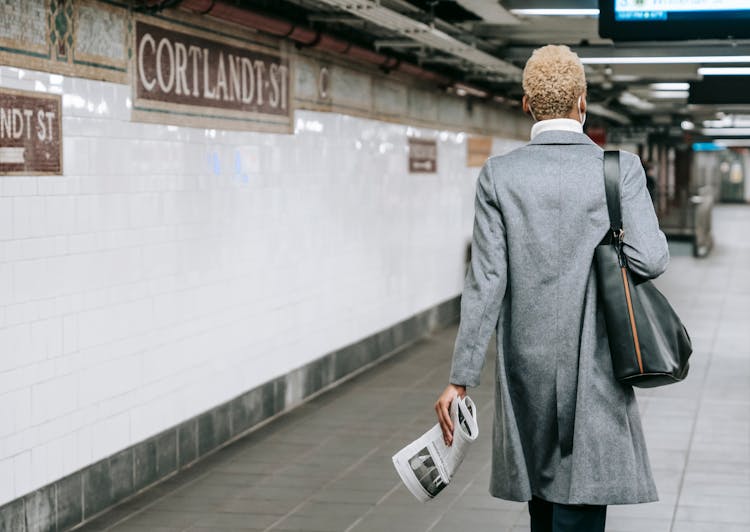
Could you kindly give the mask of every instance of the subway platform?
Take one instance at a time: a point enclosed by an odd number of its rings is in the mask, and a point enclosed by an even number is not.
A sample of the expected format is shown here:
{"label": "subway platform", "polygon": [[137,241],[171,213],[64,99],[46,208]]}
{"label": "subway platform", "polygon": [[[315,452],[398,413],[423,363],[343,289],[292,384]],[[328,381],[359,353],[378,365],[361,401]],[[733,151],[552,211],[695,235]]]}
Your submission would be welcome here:
{"label": "subway platform", "polygon": [[[217,452],[187,470],[142,493],[80,529],[85,531],[146,532],[207,531],[435,532],[463,530],[494,532],[529,530],[526,505],[496,500],[488,496],[493,367],[489,356],[480,388],[469,391],[479,407],[480,436],[451,486],[435,501],[421,505],[403,488],[391,464],[391,455],[435,422],[432,405],[446,381],[456,329],[451,327],[411,345],[380,365],[319,396]],[[658,503],[608,508],[608,532],[747,532],[750,528],[750,263],[750,206],[720,206],[714,210],[715,249],[707,259],[693,259],[686,244],[673,243],[670,270],[657,282],[685,321],[695,345],[688,381],[664,388],[637,392],[660,499]]]}

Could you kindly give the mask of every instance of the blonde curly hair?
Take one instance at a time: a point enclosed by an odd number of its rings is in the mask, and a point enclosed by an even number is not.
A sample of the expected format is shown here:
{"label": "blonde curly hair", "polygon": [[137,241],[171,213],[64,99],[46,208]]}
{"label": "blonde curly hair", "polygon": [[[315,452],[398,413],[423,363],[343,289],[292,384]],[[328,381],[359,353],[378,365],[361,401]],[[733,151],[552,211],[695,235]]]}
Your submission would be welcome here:
{"label": "blonde curly hair", "polygon": [[584,68],[578,56],[565,45],[548,45],[543,47],[536,49],[526,63],[523,73],[522,86],[536,120],[567,117],[573,107],[586,88],[586,82]]}

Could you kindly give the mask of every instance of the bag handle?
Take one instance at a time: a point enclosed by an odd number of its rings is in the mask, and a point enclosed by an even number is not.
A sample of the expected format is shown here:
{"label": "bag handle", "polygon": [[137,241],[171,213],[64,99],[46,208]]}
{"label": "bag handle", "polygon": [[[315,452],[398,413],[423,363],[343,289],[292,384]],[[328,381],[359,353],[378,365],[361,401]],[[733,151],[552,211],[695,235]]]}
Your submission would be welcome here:
{"label": "bag handle", "polygon": [[621,213],[620,178],[620,161],[619,150],[609,150],[604,152],[604,174],[606,198],[611,230],[613,236],[617,239],[621,239],[623,232],[623,225]]}

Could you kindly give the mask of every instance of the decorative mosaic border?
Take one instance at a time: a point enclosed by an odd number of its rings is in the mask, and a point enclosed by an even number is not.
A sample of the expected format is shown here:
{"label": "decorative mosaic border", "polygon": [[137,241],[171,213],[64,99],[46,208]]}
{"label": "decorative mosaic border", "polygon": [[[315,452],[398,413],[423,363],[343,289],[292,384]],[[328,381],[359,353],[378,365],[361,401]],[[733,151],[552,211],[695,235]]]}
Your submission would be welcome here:
{"label": "decorative mosaic border", "polygon": [[[292,117],[295,108],[340,113],[408,125],[522,139],[528,138],[529,121],[518,112],[492,104],[443,93],[431,83],[397,72],[384,73],[375,66],[351,62],[347,57],[294,46],[288,41],[249,31],[241,27],[176,9],[167,9],[156,15],[135,14],[129,3],[115,0],[34,0],[43,3],[47,12],[44,46],[0,39],[0,64],[129,85],[133,78],[133,37],[136,18],[174,27],[184,31],[240,44],[245,47],[272,50],[286,55],[289,63],[289,104]],[[279,126],[278,118],[260,116],[240,119],[200,108],[180,110],[174,108],[148,109],[134,101],[132,120],[163,124],[168,123],[188,126],[293,133],[292,119]],[[125,57],[116,57],[97,43],[81,47],[79,30],[82,12],[96,10],[102,13],[101,26],[119,44],[117,32],[121,33]]]}
{"label": "decorative mosaic border", "polygon": [[[19,41],[0,37],[0,61],[5,62],[5,56],[16,57],[19,65],[25,64],[21,62],[24,61],[28,65],[28,61],[43,60],[49,59],[51,47],[50,40],[50,26],[51,22],[50,9],[50,0],[45,0],[44,5],[47,12],[45,30],[44,28],[45,41],[45,45],[38,45],[29,41]],[[22,2],[19,0],[19,7]]]}
{"label": "decorative mosaic border", "polygon": [[[35,58],[50,59],[50,53],[50,0],[45,0],[43,2],[47,15],[45,18],[46,22],[44,31],[45,41],[45,45],[38,45],[28,42],[25,43],[5,38],[0,37],[0,60],[6,54],[15,54],[20,55],[26,58]],[[21,0],[19,0],[17,5],[21,5]]]}
{"label": "decorative mosaic border", "polygon": [[460,297],[455,297],[355,343],[337,350],[141,442],[0,507],[0,530],[19,532],[61,532],[78,527],[139,492],[170,477],[231,442],[239,439],[263,423],[294,408],[313,395],[335,386],[378,363],[428,334],[457,322],[460,310]]}
{"label": "decorative mosaic border", "polygon": [[516,139],[527,139],[530,126],[528,119],[520,113],[494,105],[444,93],[428,83],[394,72],[386,74],[371,66],[346,62],[345,56],[339,57],[304,48],[295,52],[294,108],[325,112],[333,112],[413,126],[443,129]]}
{"label": "decorative mosaic border", "polygon": [[[47,21],[44,46],[34,46],[29,43],[0,39],[0,64],[72,76],[122,83],[128,83],[127,57],[123,62],[104,57],[92,57],[75,53],[76,43],[76,25],[81,7],[90,7],[111,13],[120,13],[124,18],[122,39],[126,46],[129,42],[130,24],[130,13],[127,7],[122,3],[90,0],[44,0]],[[19,0],[19,5],[23,5],[23,0]]]}
{"label": "decorative mosaic border", "polygon": [[75,27],[79,28],[81,24],[81,17],[87,9],[96,11],[108,17],[110,21],[120,19],[122,26],[122,32],[119,38],[123,53],[123,57],[119,58],[97,53],[79,52],[79,30],[74,33],[71,44],[73,64],[77,65],[121,72],[127,75],[129,62],[132,55],[131,41],[132,25],[132,17],[127,9],[110,4],[89,0],[76,0],[72,17]]}

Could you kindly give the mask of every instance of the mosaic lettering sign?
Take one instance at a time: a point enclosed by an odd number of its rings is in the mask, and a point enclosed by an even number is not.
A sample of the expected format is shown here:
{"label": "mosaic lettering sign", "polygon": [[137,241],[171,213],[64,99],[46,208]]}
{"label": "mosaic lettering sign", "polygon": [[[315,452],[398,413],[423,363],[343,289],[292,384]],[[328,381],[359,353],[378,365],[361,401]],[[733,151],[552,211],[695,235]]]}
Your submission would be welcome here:
{"label": "mosaic lettering sign", "polygon": [[198,126],[290,132],[291,128],[290,89],[290,69],[287,55],[267,47],[220,40],[212,36],[201,37],[193,30],[187,33],[166,25],[157,24],[138,19],[135,26],[134,61],[133,72],[136,119]]}
{"label": "mosaic lettering sign", "polygon": [[409,138],[409,172],[414,173],[433,173],[437,171],[437,142],[433,140],[413,138]]}
{"label": "mosaic lettering sign", "polygon": [[62,173],[62,162],[61,111],[60,96],[2,89],[0,93],[0,175],[31,174],[36,175],[45,174],[58,175]]}

